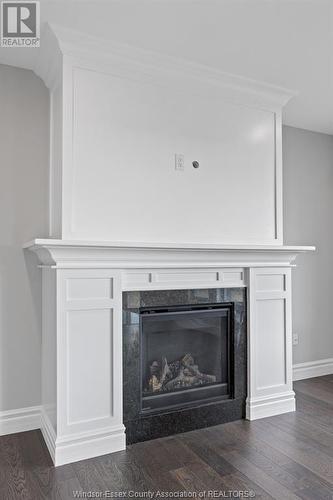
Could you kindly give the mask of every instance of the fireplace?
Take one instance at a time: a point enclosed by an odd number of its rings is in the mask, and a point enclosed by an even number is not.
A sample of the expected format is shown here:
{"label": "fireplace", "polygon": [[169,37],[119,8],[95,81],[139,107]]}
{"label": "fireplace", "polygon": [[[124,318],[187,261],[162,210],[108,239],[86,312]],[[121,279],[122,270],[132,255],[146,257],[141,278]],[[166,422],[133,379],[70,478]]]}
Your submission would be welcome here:
{"label": "fireplace", "polygon": [[[55,466],[125,449],[126,443],[145,440],[238,419],[246,416],[250,421],[296,410],[292,387],[291,282],[291,265],[297,254],[307,249],[300,247],[238,247],[222,246],[191,248],[134,247],[97,243],[38,239],[25,245],[37,254],[42,265],[43,295],[43,382],[41,420],[42,432]],[[144,309],[152,310],[188,308],[195,306],[210,307],[215,305],[220,309],[228,305],[234,306],[230,311],[232,347],[229,351],[231,372],[229,397],[221,394],[216,398],[199,399],[186,405],[164,405],[155,411],[142,410],[142,353],[140,321]],[[186,349],[202,373],[217,376],[215,372],[207,369],[190,349]],[[95,365],[93,370],[86,370],[87,363]]]}
{"label": "fireplace", "polygon": [[216,424],[244,417],[246,390],[246,290],[242,288],[227,289],[207,289],[123,292],[123,339],[124,421],[126,430],[127,444]]}
{"label": "fireplace", "polygon": [[[234,420],[245,415],[251,420],[295,410],[292,374],[291,268],[297,255],[315,248],[283,246],[281,123],[282,108],[291,94],[283,90],[233,77],[170,59],[108,44],[106,48],[78,34],[45,26],[43,46],[34,67],[50,90],[51,107],[50,218],[50,238],[32,240],[24,245],[37,254],[42,270],[42,373],[41,428],[54,462],[59,465],[125,449],[124,426],[128,443]],[[231,372],[227,393],[188,401],[166,403],[167,395],[153,394],[154,404],[164,399],[159,409],[143,405],[142,354],[140,326],[141,308],[170,307],[233,303],[233,348],[229,350]],[[171,356],[168,364],[189,353],[201,373],[219,378],[219,374],[203,363],[190,348]],[[186,155],[185,173],[175,170],[174,155],[177,151]],[[246,295],[248,291],[248,388],[246,382]],[[186,398],[214,386],[186,388]],[[228,158],[228,169],[217,167],[221,155]],[[255,141],[253,131],[266,130],[260,141]],[[198,153],[201,164],[199,169],[190,168]],[[170,391],[168,397],[176,398],[182,391]],[[90,175],[92,157],[97,174]],[[91,134],[91,117],[97,133]],[[66,134],[66,147],[59,139]]]}
{"label": "fireplace", "polygon": [[203,304],[184,306],[145,308],[140,308],[141,379],[141,412],[153,412],[175,408],[183,408],[196,402],[212,401],[222,397],[228,398],[232,396],[232,378],[231,351],[233,347],[233,304]]}

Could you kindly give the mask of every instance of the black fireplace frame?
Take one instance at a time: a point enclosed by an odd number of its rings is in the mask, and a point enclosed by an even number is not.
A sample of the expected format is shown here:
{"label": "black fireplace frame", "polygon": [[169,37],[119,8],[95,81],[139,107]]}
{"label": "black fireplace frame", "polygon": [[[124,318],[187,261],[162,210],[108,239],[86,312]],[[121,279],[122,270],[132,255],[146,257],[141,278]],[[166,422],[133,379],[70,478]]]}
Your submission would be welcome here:
{"label": "black fireplace frame", "polygon": [[[123,419],[126,430],[126,440],[127,444],[148,440],[241,419],[245,417],[245,406],[247,391],[247,292],[246,287],[230,288],[187,289],[167,290],[123,291]],[[194,403],[187,407],[177,408],[172,407],[155,413],[142,413],[141,408],[141,396],[140,385],[142,379],[140,369],[141,365],[140,348],[140,310],[145,308],[152,309],[163,307],[167,304],[169,309],[178,306],[186,308],[198,306],[213,306],[223,307],[224,303],[233,304],[233,316],[232,314],[234,341],[234,350],[232,358],[234,375],[233,396],[226,399],[220,398],[216,401],[205,401]]]}
{"label": "black fireplace frame", "polygon": [[[140,415],[148,415],[155,414],[192,407],[200,406],[207,403],[220,401],[222,399],[234,399],[234,302],[225,302],[220,304],[213,303],[207,304],[203,303],[199,304],[149,307],[142,307],[139,309],[140,319],[139,323],[140,335]],[[148,315],[151,317],[164,315],[191,314],[194,312],[200,312],[204,315],[212,311],[216,312],[223,311],[227,311],[227,316],[228,328],[227,332],[228,368],[228,390],[227,394],[218,394],[220,388],[227,384],[218,383],[208,384],[202,387],[196,387],[176,391],[172,394],[184,392],[194,395],[200,393],[202,394],[202,398],[176,404],[167,404],[162,407],[149,409],[143,407],[143,402],[151,398],[172,399],[171,394],[167,393],[151,396],[144,396],[143,379],[145,352],[143,329],[143,324],[144,316]],[[216,395],[210,396],[205,394],[216,392]]]}

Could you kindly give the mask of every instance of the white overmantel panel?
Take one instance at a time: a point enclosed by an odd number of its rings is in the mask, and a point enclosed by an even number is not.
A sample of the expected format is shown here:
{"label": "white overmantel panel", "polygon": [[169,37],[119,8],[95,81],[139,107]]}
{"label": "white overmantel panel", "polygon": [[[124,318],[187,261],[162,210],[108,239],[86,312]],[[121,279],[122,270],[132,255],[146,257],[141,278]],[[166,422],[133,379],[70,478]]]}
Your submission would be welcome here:
{"label": "white overmantel panel", "polygon": [[[51,236],[74,240],[107,240],[155,242],[196,243],[282,244],[282,197],[281,110],[292,94],[287,90],[220,72],[211,68],[118,44],[112,44],[53,26],[44,31],[40,62],[36,70],[51,90],[51,151],[50,216]],[[175,153],[185,155],[185,171],[175,171]],[[191,167],[194,160],[201,162],[199,170]]]}

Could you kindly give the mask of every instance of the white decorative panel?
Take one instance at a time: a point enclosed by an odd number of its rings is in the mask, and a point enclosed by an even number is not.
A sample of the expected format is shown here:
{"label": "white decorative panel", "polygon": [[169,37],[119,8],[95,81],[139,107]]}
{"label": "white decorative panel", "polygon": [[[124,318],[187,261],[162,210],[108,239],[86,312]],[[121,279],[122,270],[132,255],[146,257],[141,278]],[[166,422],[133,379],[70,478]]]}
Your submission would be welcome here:
{"label": "white decorative panel", "polygon": [[112,416],[112,368],[111,364],[112,356],[112,311],[100,309],[86,310],[68,311],[67,316],[67,372],[68,376],[67,389],[68,411],[68,424],[71,424],[105,418]]}
{"label": "white decorative panel", "polygon": [[[276,130],[280,130],[279,118],[273,111],[234,104],[209,91],[201,92],[184,91],[119,75],[109,75],[104,72],[75,67],[72,73],[73,121],[69,168],[64,172],[63,183],[63,237],[69,239],[158,242],[201,243],[276,243],[282,239],[278,232],[280,195],[279,159],[275,157],[279,147]],[[175,171],[175,153],[184,154],[184,171]],[[200,168],[194,169],[191,163],[199,160]]]}
{"label": "white decorative panel", "polygon": [[144,271],[140,272],[128,272],[124,273],[123,281],[123,285],[124,289],[125,289],[134,285],[137,286],[143,285],[147,285],[152,282],[152,274],[149,272]]}
{"label": "white decorative panel", "polygon": [[285,339],[285,299],[266,299],[257,301],[256,310],[256,320],[257,350],[255,354],[257,370],[257,389],[261,389],[274,386],[283,385],[286,383],[285,365],[286,364]]}
{"label": "white decorative panel", "polygon": [[257,291],[266,291],[281,292],[285,291],[285,274],[274,274],[258,274],[256,278],[256,287]]}
{"label": "white decorative panel", "polygon": [[112,298],[113,294],[112,289],[112,279],[108,278],[72,278],[67,280],[67,300],[88,299],[108,299]]}
{"label": "white decorative panel", "polygon": [[146,270],[137,270],[133,271],[127,270],[123,272],[123,290],[157,289],[188,288],[238,287],[245,286],[244,271],[242,268],[221,269],[215,268],[180,269]]}
{"label": "white decorative panel", "polygon": [[242,286],[244,278],[244,273],[242,269],[240,270],[225,270],[221,272],[220,273],[220,279],[224,284],[228,284],[230,283],[234,284],[238,283],[240,287],[241,286]]}
{"label": "white decorative panel", "polygon": [[292,387],[292,343],[291,320],[291,269],[286,267],[276,268],[251,268],[248,272],[248,345],[249,358],[248,371],[248,396],[246,406],[246,415],[250,420],[295,410],[295,399]]}
{"label": "white decorative panel", "polygon": [[173,272],[158,272],[154,274],[154,281],[160,283],[181,283],[196,282],[215,283],[218,279],[218,275],[216,271],[212,270],[199,271],[183,272],[180,270]]}

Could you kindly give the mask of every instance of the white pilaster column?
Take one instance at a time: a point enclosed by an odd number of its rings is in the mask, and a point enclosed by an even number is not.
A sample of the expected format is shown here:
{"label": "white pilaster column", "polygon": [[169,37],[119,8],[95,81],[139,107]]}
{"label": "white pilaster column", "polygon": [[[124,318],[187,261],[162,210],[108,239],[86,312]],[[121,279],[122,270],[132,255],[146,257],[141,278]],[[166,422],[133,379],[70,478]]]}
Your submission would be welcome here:
{"label": "white pilaster column", "polygon": [[109,269],[57,269],[43,268],[43,295],[48,301],[43,310],[43,394],[42,431],[55,464],[59,465],[125,449],[125,434],[122,419],[122,325],[121,282],[120,272]]}
{"label": "white pilaster column", "polygon": [[295,410],[295,395],[292,389],[292,335],[291,312],[291,268],[272,268],[266,267],[264,268],[249,268],[248,273],[249,282],[248,293],[248,394],[246,406],[246,418],[251,420],[283,413]]}

